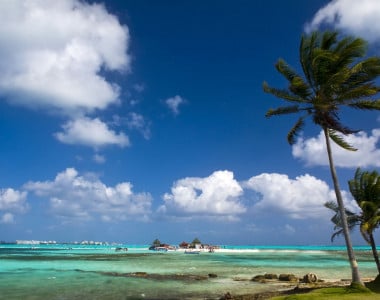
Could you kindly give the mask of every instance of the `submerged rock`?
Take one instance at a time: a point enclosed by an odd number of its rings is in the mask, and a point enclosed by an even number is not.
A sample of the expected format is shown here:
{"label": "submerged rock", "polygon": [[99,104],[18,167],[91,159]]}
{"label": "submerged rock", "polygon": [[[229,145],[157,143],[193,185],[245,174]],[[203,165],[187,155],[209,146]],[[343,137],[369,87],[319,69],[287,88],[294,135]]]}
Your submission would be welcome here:
{"label": "submerged rock", "polygon": [[221,297],[220,300],[228,300],[233,299],[232,294],[231,296],[230,292],[225,293],[227,294],[223,294],[225,295]]}
{"label": "submerged rock", "polygon": [[264,275],[265,279],[271,279],[269,280],[278,279],[278,275],[276,274],[268,273]]}
{"label": "submerged rock", "polygon": [[147,277],[148,275],[148,273],[144,272],[137,272],[133,273],[129,273],[131,274],[131,277]]}
{"label": "submerged rock", "polygon": [[254,276],[251,280],[257,282],[261,282],[265,281],[265,276],[263,275],[258,275]]}
{"label": "submerged rock", "polygon": [[[116,272],[96,272],[106,276],[121,277],[132,277],[148,279],[157,280],[170,280],[189,281],[206,280],[211,276],[188,274],[158,274],[152,273],[152,274],[145,272],[120,273]],[[214,274],[212,275],[216,276],[218,275]]]}
{"label": "submerged rock", "polygon": [[299,278],[297,277],[293,274],[280,274],[279,276],[279,280],[282,281],[287,281],[294,282],[299,281]]}

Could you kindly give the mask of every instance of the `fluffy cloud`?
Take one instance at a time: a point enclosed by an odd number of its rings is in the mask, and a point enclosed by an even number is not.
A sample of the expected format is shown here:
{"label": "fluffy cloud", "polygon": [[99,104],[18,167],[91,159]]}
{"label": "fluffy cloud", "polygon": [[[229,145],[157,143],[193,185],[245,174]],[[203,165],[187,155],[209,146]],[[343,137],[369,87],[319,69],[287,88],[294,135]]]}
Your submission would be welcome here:
{"label": "fluffy cloud", "polygon": [[[105,77],[108,71],[126,72],[130,70],[130,57],[127,52],[129,44],[129,32],[127,27],[120,24],[115,16],[107,12],[105,5],[76,0],[61,0],[57,1],[41,0],[0,1],[0,89],[0,95],[12,103],[33,108],[39,108],[52,112],[61,114],[72,119],[63,125],[65,132],[55,135],[60,142],[72,144],[78,144],[96,147],[106,144],[115,144],[123,147],[129,144],[128,138],[122,133],[116,134],[97,119],[89,120],[84,116],[104,109],[119,102],[120,87]],[[100,130],[96,137],[83,134],[82,129],[90,129],[90,135],[94,129]]]}
{"label": "fluffy cloud", "polygon": [[14,223],[14,215],[11,213],[5,213],[5,214],[1,216],[0,221],[1,224],[10,224]]}
{"label": "fluffy cloud", "polygon": [[64,143],[71,144],[77,144],[89,146],[96,148],[106,145],[117,145],[121,147],[129,146],[129,140],[127,136],[123,133],[116,133],[107,126],[107,125],[97,118],[93,119],[85,118],[79,118],[75,120],[70,121],[63,125],[64,132],[55,133],[55,137],[60,141]]}
{"label": "fluffy cloud", "polygon": [[[242,185],[246,188],[256,192],[255,203],[253,207],[254,213],[276,213],[280,215],[285,215],[294,219],[301,219],[312,218],[317,219],[323,217],[327,218],[332,215],[329,210],[323,206],[326,201],[332,201],[336,199],[334,193],[325,182],[307,174],[291,179],[287,175],[274,173],[270,174],[265,173],[251,178]],[[347,199],[347,194],[343,192],[347,208],[355,211],[358,209],[353,202]]]}
{"label": "fluffy cloud", "polygon": [[116,85],[107,81],[99,71],[106,70],[126,71],[130,65],[130,58],[127,54],[129,35],[127,27],[121,25],[115,16],[108,13],[102,4],[89,4],[76,0],[62,0],[58,1],[40,0],[16,0],[0,2],[0,77],[0,90],[10,101],[32,107],[41,107],[54,110],[70,115],[91,112],[97,109],[104,109],[109,105],[118,101],[119,89]]}
{"label": "fluffy cloud", "polygon": [[27,193],[18,191],[11,188],[8,188],[4,189],[0,189],[0,211],[11,211],[21,213],[25,212],[28,208],[28,206],[26,202]]}
{"label": "fluffy cloud", "polygon": [[[380,140],[380,129],[373,129],[370,136],[366,134],[368,133],[362,132],[344,137],[347,142],[359,150],[354,152],[345,150],[331,142],[335,165],[339,167],[353,167],[355,168],[359,166],[364,167],[372,167],[370,166],[379,167],[380,165],[380,149],[376,148]],[[319,135],[315,138],[306,139],[300,138],[292,148],[292,153],[295,158],[298,158],[304,161],[309,165],[328,165],[328,161],[325,143],[325,139],[322,130]]]}
{"label": "fluffy cloud", "polygon": [[27,196],[27,192],[23,191],[18,191],[11,188],[4,189],[0,189],[0,211],[6,212],[0,217],[0,223],[5,224],[9,224],[14,223],[14,214],[16,213],[20,214],[21,213],[25,213],[29,207],[26,201]]}
{"label": "fluffy cloud", "polygon": [[[205,178],[185,178],[177,181],[173,186],[170,194],[165,194],[163,198],[165,203],[157,210],[161,213],[180,218],[203,217],[211,217],[218,220],[236,220],[249,214],[249,217],[266,214],[276,215],[278,219],[310,219],[331,218],[331,211],[323,206],[328,201],[336,201],[335,193],[325,182],[307,174],[291,179],[287,175],[274,173],[270,174],[265,173],[251,177],[248,181],[237,182],[232,172],[228,171],[217,171]],[[346,207],[352,211],[358,211],[358,207],[346,191],[342,191],[343,196]],[[287,231],[292,232],[290,226]]]}
{"label": "fluffy cloud", "polygon": [[330,24],[340,30],[342,30],[354,35],[362,37],[371,42],[378,42],[380,38],[380,6],[378,0],[363,0],[359,1],[355,0],[334,0],[318,11],[311,22],[306,26],[306,30],[309,31],[316,29],[323,24]]}
{"label": "fluffy cloud", "polygon": [[221,217],[221,216],[233,219],[238,215],[243,213],[247,210],[239,201],[239,196],[242,195],[243,191],[239,183],[235,180],[232,172],[228,171],[217,171],[205,178],[199,178],[191,177],[178,180],[171,189],[171,194],[166,193],[163,197],[165,204],[159,208],[159,211],[177,215],[190,216],[194,216]]}
{"label": "fluffy cloud", "polygon": [[29,182],[23,187],[27,190],[34,192],[37,196],[49,198],[51,212],[56,216],[61,218],[66,222],[75,220],[84,221],[96,218],[104,221],[133,219],[148,220],[150,213],[152,200],[150,194],[142,193],[137,194],[133,192],[131,183],[127,182],[120,183],[113,187],[107,186],[96,177],[92,175],[84,176],[79,176],[78,172],[72,168],[68,168],[63,172],[59,173],[53,181],[37,182]]}
{"label": "fluffy cloud", "polygon": [[166,104],[173,113],[174,115],[178,115],[179,113],[179,107],[180,105],[185,103],[186,101],[181,96],[177,95],[176,96],[166,99],[165,102]]}

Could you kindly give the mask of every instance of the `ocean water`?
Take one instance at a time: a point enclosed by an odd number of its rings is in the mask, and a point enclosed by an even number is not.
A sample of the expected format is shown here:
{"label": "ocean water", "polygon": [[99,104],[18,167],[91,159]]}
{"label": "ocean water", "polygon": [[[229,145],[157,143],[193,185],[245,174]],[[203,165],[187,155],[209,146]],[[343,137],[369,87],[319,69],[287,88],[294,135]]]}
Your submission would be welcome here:
{"label": "ocean water", "polygon": [[[310,272],[315,273],[321,280],[350,279],[351,273],[344,247],[314,246],[221,246],[221,249],[213,253],[203,252],[199,254],[186,254],[182,251],[157,252],[148,250],[148,245],[121,245],[117,247],[127,247],[128,251],[116,251],[115,246],[90,246],[63,244],[47,245],[20,245],[2,244],[0,248],[0,299],[82,299],[218,299],[227,292],[234,294],[252,293],[273,290],[273,284],[254,283],[250,280],[253,276],[269,273],[292,273],[300,277]],[[377,274],[376,267],[369,247],[356,247],[355,252],[362,278],[374,278]],[[214,278],[208,277],[210,273],[218,275]]]}

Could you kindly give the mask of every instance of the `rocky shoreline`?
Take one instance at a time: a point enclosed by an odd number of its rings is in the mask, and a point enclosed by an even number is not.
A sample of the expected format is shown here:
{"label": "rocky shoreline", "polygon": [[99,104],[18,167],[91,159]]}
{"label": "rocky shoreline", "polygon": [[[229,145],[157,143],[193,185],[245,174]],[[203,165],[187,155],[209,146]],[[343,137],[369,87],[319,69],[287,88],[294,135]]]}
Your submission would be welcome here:
{"label": "rocky shoreline", "polygon": [[[309,277],[311,273],[304,275],[304,279],[300,280],[292,274],[281,274],[277,278],[271,274],[257,275],[251,280],[258,281],[264,284],[270,284],[273,289],[272,291],[267,291],[249,294],[238,295],[234,295],[228,292],[222,296],[219,300],[261,300],[270,299],[277,296],[283,296],[295,294],[301,294],[310,292],[316,289],[330,287],[341,287],[350,286],[352,280],[348,279],[343,279],[331,280],[327,281],[318,279],[314,282],[308,282],[304,280]],[[279,284],[281,282],[280,278],[286,278],[286,275],[289,279],[288,283]],[[361,280],[365,283],[371,282],[375,278],[365,278]],[[282,282],[286,282],[286,280],[282,280]]]}
{"label": "rocky shoreline", "polygon": [[[234,278],[233,281],[250,281],[266,285],[268,285],[268,290],[260,292],[245,294],[234,294],[227,291],[218,300],[263,300],[278,296],[287,295],[306,293],[319,288],[330,287],[342,287],[351,285],[351,279],[345,279],[327,280],[319,279],[317,275],[313,273],[306,274],[301,278],[293,274],[279,274],[265,273],[267,274],[257,275],[250,279],[244,278]],[[211,273],[206,275],[192,274],[162,274],[142,272],[121,273],[117,272],[112,272],[86,271],[77,269],[78,272],[91,273],[96,273],[104,276],[119,277],[131,277],[148,279],[153,280],[201,281],[217,278],[217,274]],[[375,278],[365,278],[361,280],[365,283],[372,282]]]}

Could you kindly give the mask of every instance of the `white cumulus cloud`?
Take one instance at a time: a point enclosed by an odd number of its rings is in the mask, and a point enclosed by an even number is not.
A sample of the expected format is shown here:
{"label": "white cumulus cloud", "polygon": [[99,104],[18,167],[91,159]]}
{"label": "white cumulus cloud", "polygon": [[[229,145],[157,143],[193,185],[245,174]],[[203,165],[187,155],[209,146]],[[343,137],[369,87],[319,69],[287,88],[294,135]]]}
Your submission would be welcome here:
{"label": "white cumulus cloud", "polygon": [[181,97],[182,96],[177,95],[176,96],[169,98],[165,100],[166,105],[167,105],[174,115],[178,115],[180,111],[179,110],[179,106],[185,103],[187,101]]}
{"label": "white cumulus cloud", "polygon": [[25,213],[29,209],[29,205],[26,201],[27,197],[27,192],[23,191],[18,191],[11,188],[4,188],[0,190],[0,212],[4,212],[0,217],[0,223],[5,224],[10,224],[14,223],[15,214],[20,214]]}
{"label": "white cumulus cloud", "polygon": [[18,191],[11,188],[6,188],[4,189],[0,189],[0,211],[9,211],[21,213],[25,212],[28,208],[26,201],[27,196],[27,192],[23,191]]}
{"label": "white cumulus cloud", "polygon": [[[359,150],[354,152],[346,150],[338,146],[333,142],[331,143],[335,165],[339,167],[355,168],[359,166],[364,167],[380,167],[380,150],[377,146],[380,140],[380,129],[373,129],[370,135],[364,132],[360,132],[356,134],[349,135],[343,137],[347,142]],[[324,135],[322,130],[317,137],[309,138],[310,139],[299,138],[296,143],[292,148],[292,153],[294,157],[300,159],[309,165],[328,165],[328,161]]]}
{"label": "white cumulus cloud", "polygon": [[237,215],[244,213],[247,210],[239,200],[239,196],[244,192],[239,183],[235,180],[232,172],[228,171],[216,171],[206,178],[192,177],[181,179],[174,183],[170,193],[165,194],[163,198],[165,203],[159,209],[159,211],[177,215],[188,216],[225,217],[231,219],[235,219]]}
{"label": "white cumulus cloud", "polygon": [[85,221],[93,219],[98,219],[104,221],[118,221],[130,219],[148,220],[151,212],[151,207],[152,199],[149,193],[134,193],[132,190],[132,184],[128,182],[123,182],[113,186],[108,186],[103,183],[94,175],[80,176],[76,169],[72,168],[67,168],[66,170],[58,174],[53,181],[35,182],[30,182],[25,184],[24,188],[29,191],[33,192],[40,197],[49,198],[51,214],[61,218],[66,222],[75,221]]}
{"label": "white cumulus cloud", "polygon": [[62,132],[55,133],[56,138],[63,143],[72,144],[77,144],[89,146],[96,148],[107,145],[117,145],[121,147],[125,147],[130,145],[129,138],[123,133],[117,133],[112,130],[103,122],[97,118],[91,119],[84,117],[69,121],[62,126],[64,131]]}
{"label": "white cumulus cloud", "polygon": [[311,22],[306,26],[306,30],[309,31],[317,29],[324,24],[328,24],[338,29],[354,35],[362,37],[371,42],[378,42],[380,39],[380,2],[377,0],[333,0],[317,12]]}
{"label": "white cumulus cloud", "polygon": [[[308,174],[303,175],[292,179],[284,174],[270,173],[272,174],[264,173],[251,178],[243,184],[244,188],[252,190],[257,193],[253,209],[254,213],[268,213],[288,216],[289,218],[298,219],[305,219],[310,218],[317,219],[323,217],[327,219],[331,216],[331,212],[323,205],[328,201],[335,201],[335,194],[324,181],[318,179]],[[342,192],[348,209],[357,210],[356,206],[347,196],[347,192]]]}
{"label": "white cumulus cloud", "polygon": [[101,73],[102,70],[123,71],[130,69],[130,58],[127,52],[129,41],[129,35],[128,28],[120,24],[116,17],[108,13],[104,6],[100,4],[89,4],[83,1],[75,0],[12,0],[14,1],[0,1],[0,91],[9,101],[31,107],[41,107],[63,113],[70,116],[105,108],[110,104],[118,102],[119,92],[119,87],[106,79]]}

